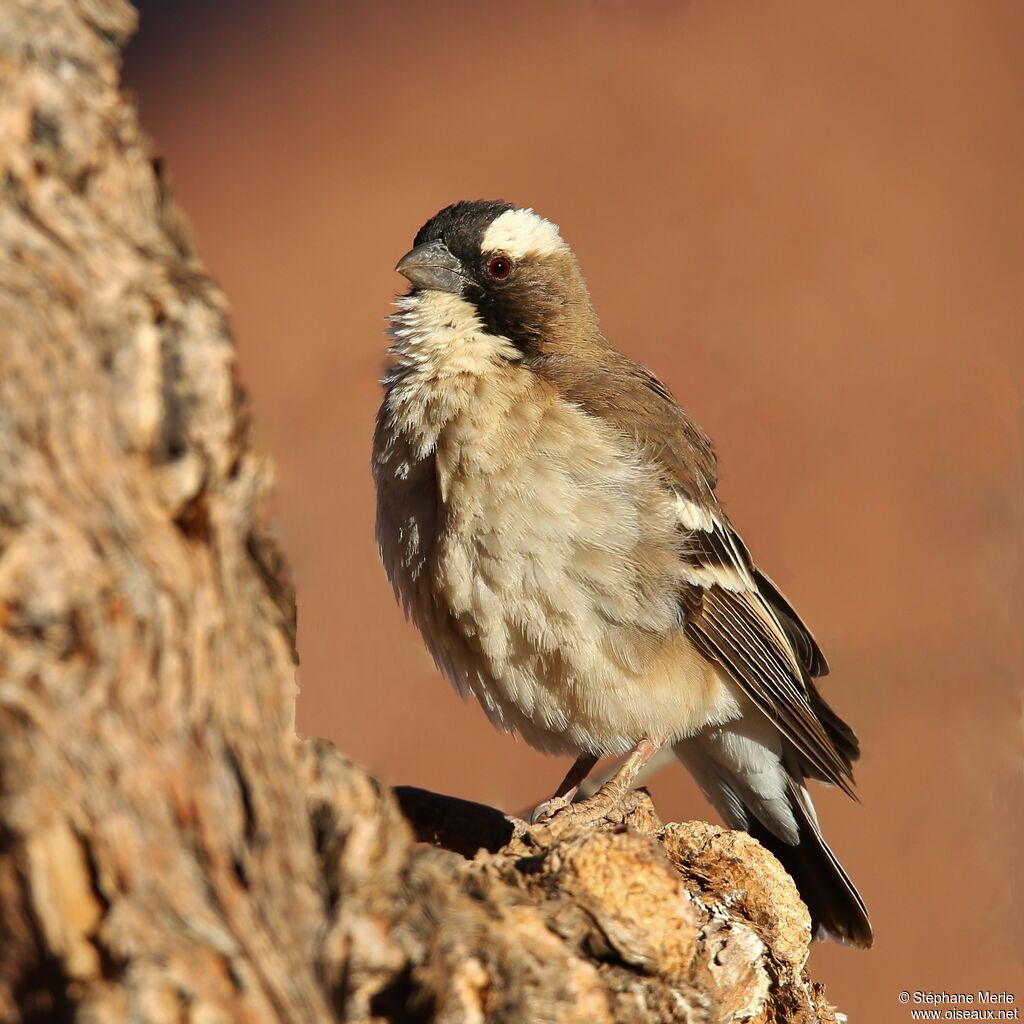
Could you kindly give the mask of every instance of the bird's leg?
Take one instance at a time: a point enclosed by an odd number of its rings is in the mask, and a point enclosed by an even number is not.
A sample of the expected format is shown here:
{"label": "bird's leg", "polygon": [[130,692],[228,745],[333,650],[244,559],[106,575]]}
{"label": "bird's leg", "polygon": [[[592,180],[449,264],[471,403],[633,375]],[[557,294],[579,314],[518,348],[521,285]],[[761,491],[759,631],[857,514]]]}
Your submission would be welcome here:
{"label": "bird's leg", "polygon": [[[555,808],[545,817],[549,819],[555,816],[583,824],[600,820],[621,801],[632,785],[639,773],[659,748],[649,738],[643,738],[633,749],[613,776],[592,796],[578,803]],[[570,781],[571,771],[565,782]]]}
{"label": "bird's leg", "polygon": [[584,781],[599,759],[598,755],[588,754],[581,754],[572,765],[566,775],[555,791],[551,798],[538,806],[531,816],[531,822],[535,823],[544,818],[548,818],[570,804],[580,784]]}

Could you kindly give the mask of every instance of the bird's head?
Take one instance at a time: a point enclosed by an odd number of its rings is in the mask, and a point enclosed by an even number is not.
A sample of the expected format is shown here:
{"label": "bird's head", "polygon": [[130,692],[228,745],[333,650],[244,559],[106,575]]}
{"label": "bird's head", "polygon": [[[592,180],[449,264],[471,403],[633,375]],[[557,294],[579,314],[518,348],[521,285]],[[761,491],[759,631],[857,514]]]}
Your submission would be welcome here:
{"label": "bird's head", "polygon": [[440,293],[462,299],[465,315],[475,317],[487,333],[506,338],[525,357],[542,354],[545,350],[570,345],[575,339],[597,330],[588,292],[574,255],[554,224],[528,209],[520,209],[501,201],[463,201],[443,209],[426,223],[416,235],[413,248],[400,261],[395,269],[412,283],[412,294]]}

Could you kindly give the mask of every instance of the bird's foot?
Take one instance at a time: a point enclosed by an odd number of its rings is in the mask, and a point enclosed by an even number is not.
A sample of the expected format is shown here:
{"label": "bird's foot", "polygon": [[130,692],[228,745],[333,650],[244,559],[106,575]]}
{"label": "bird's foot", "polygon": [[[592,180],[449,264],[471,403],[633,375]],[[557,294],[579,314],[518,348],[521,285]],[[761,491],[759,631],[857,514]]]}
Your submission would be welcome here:
{"label": "bird's foot", "polygon": [[533,811],[530,817],[531,825],[545,824],[557,816],[573,806],[572,801],[572,795],[567,796],[554,796],[538,805]]}
{"label": "bird's foot", "polygon": [[658,747],[649,740],[645,739],[639,742],[614,775],[589,798],[573,803],[572,798],[576,791],[576,784],[566,785],[578,781],[571,772],[556,795],[535,809],[531,818],[533,824],[545,827],[557,826],[557,831],[561,833],[567,829],[592,824],[607,818],[621,806],[629,793],[638,773],[648,761]]}
{"label": "bird's foot", "polygon": [[[629,783],[623,785],[614,779],[607,783],[591,796],[578,802],[563,801],[561,805],[552,809],[543,820],[548,821],[555,819],[576,825],[587,825],[603,820],[620,806],[630,789]],[[549,800],[549,805],[556,802]]]}
{"label": "bird's foot", "polygon": [[578,756],[552,797],[535,808],[530,817],[531,823],[538,824],[549,820],[571,804],[580,784],[587,776],[599,759],[597,755],[584,753]]}

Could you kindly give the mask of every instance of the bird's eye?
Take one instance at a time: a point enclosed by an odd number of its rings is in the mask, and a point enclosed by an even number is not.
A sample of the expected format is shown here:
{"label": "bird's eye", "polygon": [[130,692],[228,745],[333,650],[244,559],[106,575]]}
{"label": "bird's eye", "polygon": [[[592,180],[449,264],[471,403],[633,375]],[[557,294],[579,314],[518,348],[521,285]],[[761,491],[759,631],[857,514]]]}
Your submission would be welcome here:
{"label": "bird's eye", "polygon": [[512,269],[512,264],[509,258],[502,256],[495,256],[489,262],[487,266],[488,274],[493,278],[499,280],[507,279]]}

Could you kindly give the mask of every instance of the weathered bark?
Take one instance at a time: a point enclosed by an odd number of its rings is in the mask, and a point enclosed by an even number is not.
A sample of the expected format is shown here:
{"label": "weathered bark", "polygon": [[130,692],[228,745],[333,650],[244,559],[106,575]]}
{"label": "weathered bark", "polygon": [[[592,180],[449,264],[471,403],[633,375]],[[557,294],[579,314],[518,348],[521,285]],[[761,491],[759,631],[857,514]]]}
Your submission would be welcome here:
{"label": "weathered bark", "polygon": [[199,265],[189,234],[117,85],[119,47],[134,28],[134,12],[119,0],[0,0],[0,1021],[305,1021],[309,1020],[586,1021],[833,1020],[832,1011],[806,977],[808,917],[780,866],[750,838],[701,824],[660,826],[645,795],[636,795],[622,821],[580,832],[533,829],[489,809],[411,789],[388,793],[322,742],[303,744],[294,737],[294,603],[281,561],[259,518],[269,469],[249,448],[247,419],[221,294]]}

